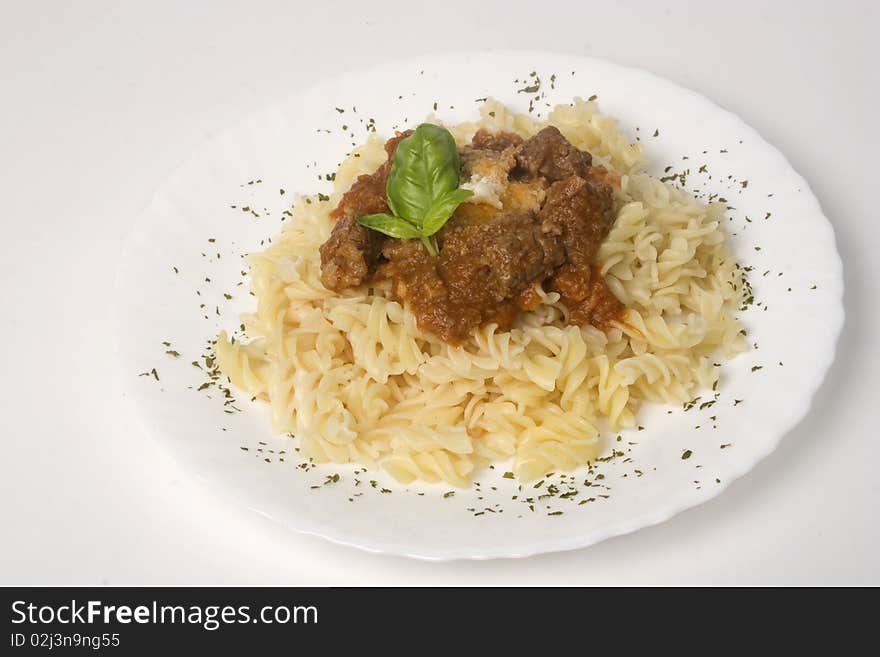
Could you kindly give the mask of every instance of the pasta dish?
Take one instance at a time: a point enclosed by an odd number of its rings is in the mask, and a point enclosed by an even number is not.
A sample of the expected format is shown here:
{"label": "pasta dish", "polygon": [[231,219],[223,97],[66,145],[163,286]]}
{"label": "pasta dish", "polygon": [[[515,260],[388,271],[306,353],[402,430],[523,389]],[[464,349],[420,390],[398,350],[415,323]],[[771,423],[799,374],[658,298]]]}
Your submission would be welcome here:
{"label": "pasta dish", "polygon": [[221,334],[216,345],[217,364],[235,386],[270,406],[274,432],[293,434],[303,455],[317,462],[347,462],[382,468],[403,483],[421,480],[468,487],[478,470],[503,461],[521,482],[576,468],[600,457],[603,436],[635,425],[642,402],[685,404],[700,389],[717,389],[722,362],[746,348],[743,328],[736,317],[747,287],[743,271],[728,248],[723,203],[704,204],[685,191],[648,174],[641,147],[624,136],[615,119],[601,113],[595,100],[577,100],[554,108],[543,122],[487,99],[477,121],[447,126],[434,118],[384,141],[374,134],[346,158],[335,174],[333,194],[299,198],[283,230],[264,251],[248,256],[255,311],[244,316],[242,334]]}

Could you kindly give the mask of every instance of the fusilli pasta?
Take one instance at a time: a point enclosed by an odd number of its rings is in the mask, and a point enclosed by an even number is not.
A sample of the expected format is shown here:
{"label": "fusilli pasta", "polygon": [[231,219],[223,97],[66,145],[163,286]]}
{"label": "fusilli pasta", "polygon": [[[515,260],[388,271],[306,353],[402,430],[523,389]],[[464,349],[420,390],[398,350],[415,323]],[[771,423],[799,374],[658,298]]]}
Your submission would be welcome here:
{"label": "fusilli pasta", "polygon": [[[565,326],[567,311],[556,293],[540,292],[541,304],[506,332],[491,324],[478,329],[466,343],[455,347],[419,330],[413,315],[381,284],[372,284],[338,295],[321,285],[319,247],[331,231],[330,211],[358,174],[371,172],[385,159],[381,141],[374,136],[340,166],[331,199],[295,203],[294,218],[265,251],[248,257],[257,310],[243,319],[248,343],[221,334],[216,346],[217,363],[235,386],[269,403],[275,432],[296,434],[304,454],[316,461],[353,462],[382,467],[403,483],[419,480],[467,486],[475,472],[489,462],[512,459],[515,475],[526,482],[550,471],[571,470],[598,457],[600,430],[634,426],[639,405],[644,401],[681,403],[693,397],[695,389],[713,386],[718,378],[717,358],[733,356],[745,346],[734,314],[740,303],[739,269],[727,246],[721,223],[724,207],[701,204],[689,195],[646,174],[640,146],[629,143],[612,118],[599,113],[595,102],[580,100],[555,108],[548,118],[574,145],[591,152],[595,160],[620,175],[619,212],[596,260],[611,290],[629,309],[615,328],[605,333],[593,327]],[[547,125],[490,100],[482,105],[480,121],[449,128],[459,143],[467,143],[478,128],[513,130],[527,137]]]}

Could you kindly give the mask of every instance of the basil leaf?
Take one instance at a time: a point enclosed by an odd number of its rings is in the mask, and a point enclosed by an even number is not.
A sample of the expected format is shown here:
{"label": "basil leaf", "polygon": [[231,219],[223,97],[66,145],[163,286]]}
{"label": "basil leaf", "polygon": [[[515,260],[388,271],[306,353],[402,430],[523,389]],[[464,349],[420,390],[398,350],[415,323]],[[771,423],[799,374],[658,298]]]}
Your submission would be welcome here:
{"label": "basil leaf", "polygon": [[381,213],[376,214],[361,216],[356,219],[358,223],[368,228],[392,237],[403,239],[412,239],[422,237],[421,233],[418,229],[402,219],[391,215]]}
{"label": "basil leaf", "polygon": [[453,137],[446,129],[430,124],[420,124],[413,134],[401,141],[397,149],[387,183],[386,190],[389,206],[395,215],[403,218],[420,228],[436,199],[458,187],[460,171],[460,160]]}
{"label": "basil leaf", "polygon": [[389,174],[386,189],[387,202],[393,214],[376,214],[359,217],[357,221],[364,226],[395,238],[406,239],[419,238],[431,256],[439,254],[435,235],[452,215],[462,201],[473,195],[472,191],[459,188],[460,160],[453,137],[446,129],[430,124],[420,124],[413,133],[398,144]]}
{"label": "basil leaf", "polygon": [[442,227],[455,211],[459,204],[469,197],[473,196],[473,191],[461,188],[456,188],[445,193],[434,200],[422,223],[422,235],[429,236],[435,234]]}

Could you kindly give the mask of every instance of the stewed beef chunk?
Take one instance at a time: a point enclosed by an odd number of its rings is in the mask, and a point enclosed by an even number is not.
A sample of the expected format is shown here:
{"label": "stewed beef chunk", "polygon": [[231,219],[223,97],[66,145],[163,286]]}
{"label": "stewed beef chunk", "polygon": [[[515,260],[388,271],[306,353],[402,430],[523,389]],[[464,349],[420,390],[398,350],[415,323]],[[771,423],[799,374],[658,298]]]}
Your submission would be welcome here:
{"label": "stewed beef chunk", "polygon": [[337,220],[330,237],[320,248],[322,273],[321,277],[323,285],[331,290],[338,291],[361,284],[371,275],[377,266],[385,236],[362,226],[356,222],[356,218],[364,215],[389,212],[386,194],[386,184],[395,152],[400,141],[413,133],[408,130],[387,141],[384,147],[389,158],[374,173],[359,176],[350,189],[343,196],[337,207],[331,212],[330,217]]}
{"label": "stewed beef chunk", "polygon": [[385,236],[360,225],[351,214],[339,219],[328,240],[320,246],[321,262],[321,279],[324,286],[331,290],[338,291],[359,285],[367,279],[373,272],[380,256]]}
{"label": "stewed beef chunk", "polygon": [[573,176],[586,177],[590,167],[592,159],[590,154],[579,150],[566,139],[556,127],[548,126],[524,142],[517,156],[517,169],[515,173],[521,178],[529,178],[542,177],[551,183]]}
{"label": "stewed beef chunk", "polygon": [[573,176],[554,183],[548,189],[546,199],[539,213],[542,228],[547,234],[559,236],[565,249],[566,258],[569,263],[578,266],[588,265],[594,256],[614,221],[613,200],[612,189],[606,184],[595,184],[577,176]]}
{"label": "stewed beef chunk", "polygon": [[611,328],[611,321],[619,317],[623,307],[607,286],[599,268],[591,263],[614,221],[612,188],[602,181],[594,182],[573,176],[567,179],[553,183],[548,190],[546,201],[539,214],[542,227],[549,234],[558,236],[565,249],[566,261],[550,278],[550,288],[560,293],[563,302],[570,310],[569,323],[581,325],[591,324],[604,329]]}
{"label": "stewed beef chunk", "polygon": [[583,326],[590,324],[604,330],[612,328],[614,320],[619,320],[624,307],[609,289],[598,265],[584,266],[580,267],[567,263],[557,271],[549,281],[550,288],[560,293],[562,302],[569,308],[569,323]]}
{"label": "stewed beef chunk", "polygon": [[492,305],[514,297],[536,278],[542,279],[564,261],[564,252],[556,239],[543,233],[539,224],[530,213],[503,215],[484,225],[454,226],[443,232],[438,271],[449,287],[452,301],[467,304]]}
{"label": "stewed beef chunk", "polygon": [[524,294],[543,279],[564,261],[564,251],[557,238],[544,234],[535,216],[530,213],[500,214],[490,222],[482,224],[452,223],[439,233],[440,255],[432,258],[417,240],[387,240],[383,253],[385,260],[377,275],[393,279],[395,295],[406,300],[416,316],[420,327],[452,343],[458,343],[465,339],[475,327],[493,321],[504,329],[508,328],[521,308],[529,304]]}

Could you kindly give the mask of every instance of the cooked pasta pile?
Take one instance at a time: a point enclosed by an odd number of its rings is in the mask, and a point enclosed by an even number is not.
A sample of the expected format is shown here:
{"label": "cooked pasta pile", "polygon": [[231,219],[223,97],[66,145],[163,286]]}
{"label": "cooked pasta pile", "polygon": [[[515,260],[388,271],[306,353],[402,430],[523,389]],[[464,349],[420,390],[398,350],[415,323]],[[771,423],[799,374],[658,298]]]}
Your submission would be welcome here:
{"label": "cooked pasta pile", "polygon": [[340,166],[330,201],[297,202],[292,220],[265,251],[250,256],[252,289],[258,301],[256,312],[243,317],[248,343],[220,335],[216,348],[219,367],[239,389],[270,403],[274,431],[294,434],[301,442],[301,453],[317,462],[350,462],[382,467],[403,483],[420,480],[468,486],[475,472],[489,463],[513,459],[512,471],[523,482],[585,464],[600,455],[600,430],[632,427],[641,402],[682,403],[694,397],[696,389],[712,387],[718,379],[718,362],[746,348],[735,313],[741,301],[742,281],[721,225],[724,206],[701,204],[688,194],[645,174],[641,149],[618,132],[616,120],[599,113],[596,103],[579,100],[555,108],[544,123],[513,113],[495,101],[484,103],[480,121],[448,127],[460,145],[468,143],[478,128],[514,131],[527,138],[548,124],[558,127],[568,140],[620,175],[617,218],[597,257],[610,289],[628,307],[623,321],[610,331],[565,325],[566,310],[556,293],[546,291],[537,310],[522,314],[511,330],[501,332],[493,324],[482,327],[464,344],[455,347],[420,329],[408,309],[392,299],[387,283],[369,284],[338,295],[322,286],[319,247],[331,233],[329,213],[359,174],[372,172],[386,159],[382,141],[374,136]]}

